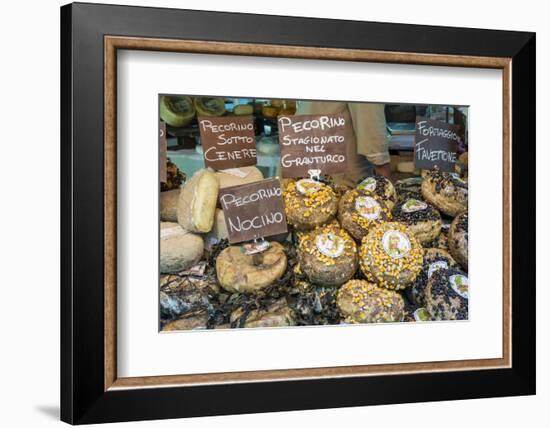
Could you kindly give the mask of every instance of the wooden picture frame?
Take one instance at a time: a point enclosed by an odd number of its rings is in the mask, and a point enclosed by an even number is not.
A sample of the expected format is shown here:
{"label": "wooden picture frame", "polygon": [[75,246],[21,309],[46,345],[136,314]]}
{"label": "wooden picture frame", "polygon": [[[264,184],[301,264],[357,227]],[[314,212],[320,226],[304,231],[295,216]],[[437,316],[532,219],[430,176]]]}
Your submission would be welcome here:
{"label": "wooden picture frame", "polygon": [[[256,15],[86,4],[71,4],[61,8],[61,97],[62,105],[61,196],[62,262],[61,325],[61,419],[73,424],[334,407],[531,394],[535,393],[535,125],[535,35],[530,33]],[[116,51],[120,49],[238,55],[470,67],[501,69],[503,74],[503,266],[503,358],[494,359],[260,371],[232,373],[119,378],[116,369]]]}

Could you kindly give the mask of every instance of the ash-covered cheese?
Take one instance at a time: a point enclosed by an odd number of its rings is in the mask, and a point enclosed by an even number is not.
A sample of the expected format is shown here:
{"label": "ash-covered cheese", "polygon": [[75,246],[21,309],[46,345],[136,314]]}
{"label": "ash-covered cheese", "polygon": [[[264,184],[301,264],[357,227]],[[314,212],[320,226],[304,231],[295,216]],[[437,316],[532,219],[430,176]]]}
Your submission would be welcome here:
{"label": "ash-covered cheese", "polygon": [[162,222],[160,225],[160,273],[175,273],[187,269],[192,266],[200,260],[203,254],[204,248],[204,243],[202,237],[184,230],[178,223],[170,222]]}

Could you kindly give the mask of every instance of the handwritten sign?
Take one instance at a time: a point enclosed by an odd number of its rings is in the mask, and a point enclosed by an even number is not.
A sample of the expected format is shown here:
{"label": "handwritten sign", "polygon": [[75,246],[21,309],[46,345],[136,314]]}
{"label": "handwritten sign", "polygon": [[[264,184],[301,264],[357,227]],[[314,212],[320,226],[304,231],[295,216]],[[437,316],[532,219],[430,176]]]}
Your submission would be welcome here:
{"label": "handwritten sign", "polygon": [[457,148],[461,140],[458,127],[447,123],[435,120],[429,120],[424,117],[416,117],[416,126],[414,152],[414,161],[416,169],[429,169],[437,165],[443,171],[453,171],[457,157]]}
{"label": "handwritten sign", "polygon": [[230,242],[232,244],[288,232],[282,197],[282,191],[279,180],[275,178],[270,178],[258,182],[221,189],[219,197],[224,214]]}
{"label": "handwritten sign", "polygon": [[320,170],[322,174],[332,174],[346,172],[346,144],[350,130],[350,126],[344,114],[332,114],[328,115],[314,115],[280,116],[278,120],[279,140],[281,151],[282,176],[291,178],[308,177],[308,170]]}
{"label": "handwritten sign", "polygon": [[159,125],[159,163],[160,181],[165,183],[167,180],[167,146],[166,127],[166,123],[160,120]]}
{"label": "handwritten sign", "polygon": [[253,116],[233,116],[231,117],[203,117],[198,119],[205,166],[220,170],[255,165],[256,163],[256,151]]}

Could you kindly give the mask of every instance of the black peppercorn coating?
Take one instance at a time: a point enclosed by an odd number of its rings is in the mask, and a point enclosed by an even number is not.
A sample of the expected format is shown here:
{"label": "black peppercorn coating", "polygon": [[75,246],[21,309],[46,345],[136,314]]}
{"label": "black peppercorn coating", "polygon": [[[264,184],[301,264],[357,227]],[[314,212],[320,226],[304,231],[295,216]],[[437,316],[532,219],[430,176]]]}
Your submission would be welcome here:
{"label": "black peppercorn coating", "polygon": [[[361,189],[364,195],[371,195],[387,201],[390,209],[392,208],[395,203],[397,199],[397,194],[393,184],[390,180],[383,176],[375,174],[372,177],[376,182],[376,185],[373,191],[362,188]],[[365,180],[370,177],[365,177],[358,182],[357,190],[358,188],[359,190],[361,182]]]}
{"label": "black peppercorn coating", "polygon": [[457,269],[442,269],[434,272],[428,281],[425,290],[425,294],[426,308],[434,320],[468,320],[468,299],[463,297],[454,290],[450,283],[450,277],[453,275],[462,275],[468,277],[465,273]]}
{"label": "black peppercorn coating", "polygon": [[446,215],[453,217],[461,212],[466,210],[468,205],[468,184],[453,173],[441,172],[439,169],[435,168],[426,172],[421,187],[424,200],[433,205],[441,212]]}
{"label": "black peppercorn coating", "polygon": [[452,255],[462,267],[463,269],[468,270],[468,212],[463,212],[456,217],[451,224],[449,231],[448,240],[449,251]]}
{"label": "black peppercorn coating", "polygon": [[409,197],[413,197],[417,199],[421,199],[421,189],[422,177],[412,177],[410,178],[403,179],[396,181],[394,186],[397,193],[401,199]]}
{"label": "black peppercorn coating", "polygon": [[428,280],[430,267],[433,263],[440,262],[445,262],[448,268],[457,268],[459,267],[457,263],[447,251],[437,248],[429,248],[424,250],[423,266],[421,271],[411,286],[407,290],[407,297],[414,303],[419,306],[425,306],[425,290]]}
{"label": "black peppercorn coating", "polygon": [[411,212],[405,212],[402,207],[412,200],[424,203],[424,202],[415,198],[410,198],[406,199],[400,199],[394,207],[392,211],[392,220],[407,224],[419,242],[422,244],[433,241],[441,232],[441,216],[435,208],[429,204],[426,204],[426,208]]}

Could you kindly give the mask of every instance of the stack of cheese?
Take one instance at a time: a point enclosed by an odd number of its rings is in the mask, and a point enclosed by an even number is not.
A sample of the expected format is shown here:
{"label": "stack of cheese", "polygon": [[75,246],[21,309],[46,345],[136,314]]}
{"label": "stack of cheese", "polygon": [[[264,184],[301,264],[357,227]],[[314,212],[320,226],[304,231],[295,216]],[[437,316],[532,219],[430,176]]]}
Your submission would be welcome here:
{"label": "stack of cheese", "polygon": [[244,167],[237,170],[220,171],[216,172],[210,169],[202,169],[195,173],[185,184],[182,188],[161,193],[160,200],[160,273],[175,273],[189,268],[194,265],[202,258],[204,251],[204,239],[206,235],[216,240],[227,239],[227,233],[223,211],[217,207],[219,189],[258,181],[263,179],[262,173],[255,167]]}

